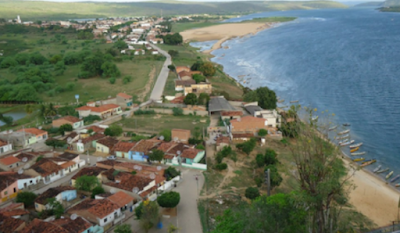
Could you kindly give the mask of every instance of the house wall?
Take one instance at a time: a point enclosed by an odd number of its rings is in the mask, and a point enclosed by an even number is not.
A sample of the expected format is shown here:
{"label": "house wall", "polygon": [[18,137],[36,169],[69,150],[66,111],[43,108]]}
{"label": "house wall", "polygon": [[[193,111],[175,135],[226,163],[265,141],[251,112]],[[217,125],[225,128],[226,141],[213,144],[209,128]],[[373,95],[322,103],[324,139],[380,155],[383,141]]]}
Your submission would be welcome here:
{"label": "house wall", "polygon": [[205,151],[200,151],[202,152],[199,152],[193,160],[194,163],[198,163],[204,156],[205,155]]}
{"label": "house wall", "polygon": [[18,189],[18,183],[16,180],[15,182],[11,184],[3,190],[0,193],[0,203],[4,202],[10,199],[15,198],[19,190]]}
{"label": "house wall", "polygon": [[120,105],[120,106],[126,108],[124,107],[129,107],[133,105],[132,99],[126,99],[117,95],[116,100],[117,98],[117,104]]}
{"label": "house wall", "polygon": [[99,152],[109,154],[109,152],[110,152],[108,147],[104,145],[103,145],[100,143],[96,143],[96,151]]}
{"label": "house wall", "polygon": [[78,113],[79,113],[79,117],[86,117],[90,115],[96,115],[100,116],[99,114],[95,112],[91,112],[91,110],[79,110]]}
{"label": "house wall", "polygon": [[26,145],[30,145],[36,143],[38,141],[36,136],[32,136],[32,137],[27,138],[26,143]]}
{"label": "house wall", "polygon": [[129,152],[123,152],[117,151],[116,154],[117,157],[125,158],[129,158]]}
{"label": "house wall", "polygon": [[37,179],[33,177],[32,178],[22,179],[20,179],[17,181],[18,185],[18,189],[21,190],[32,185],[38,184],[37,183]]}
{"label": "house wall", "polygon": [[35,210],[38,212],[42,212],[40,211],[46,210],[46,206],[35,202]]}
{"label": "house wall", "polygon": [[114,214],[116,211],[117,215],[117,216],[121,215],[121,211],[118,207],[118,209],[114,210],[114,212],[101,219],[98,219],[98,222],[100,226],[104,226],[108,224],[113,222],[115,218],[114,219]]}
{"label": "house wall", "polygon": [[69,190],[65,191],[58,195],[59,197],[60,195],[60,200],[58,201],[69,201],[74,200],[77,196],[77,191],[75,190]]}
{"label": "house wall", "polygon": [[12,144],[9,144],[5,145],[1,147],[0,148],[0,154],[5,153],[12,150]]}
{"label": "house wall", "polygon": [[44,140],[46,140],[48,138],[48,134],[46,131],[45,133],[37,135],[36,134],[37,141]]}
{"label": "house wall", "polygon": [[[185,95],[190,94],[188,93],[193,93],[197,94],[202,93],[206,93],[211,94],[212,90],[212,88],[211,84],[207,83],[202,83],[204,84],[193,84],[189,87],[185,87],[184,90]],[[193,90],[196,89],[195,91]]]}
{"label": "house wall", "polygon": [[145,154],[144,156],[144,153],[133,151],[129,151],[128,158],[132,160],[139,161],[147,161],[147,158]]}

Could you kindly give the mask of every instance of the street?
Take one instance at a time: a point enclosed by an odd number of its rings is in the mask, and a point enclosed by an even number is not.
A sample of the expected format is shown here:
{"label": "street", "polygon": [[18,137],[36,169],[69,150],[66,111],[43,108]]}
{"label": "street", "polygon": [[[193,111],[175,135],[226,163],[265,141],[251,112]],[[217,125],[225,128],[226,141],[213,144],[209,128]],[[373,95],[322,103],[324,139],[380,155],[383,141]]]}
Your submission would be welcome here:
{"label": "street", "polygon": [[165,61],[163,66],[160,72],[158,77],[151,94],[150,96],[150,100],[157,101],[161,100],[161,99],[164,89],[169,73],[169,69],[168,66],[172,64],[171,57],[166,51],[162,50],[158,47],[152,44],[150,45],[155,49],[157,49],[160,53],[166,57],[166,61]]}

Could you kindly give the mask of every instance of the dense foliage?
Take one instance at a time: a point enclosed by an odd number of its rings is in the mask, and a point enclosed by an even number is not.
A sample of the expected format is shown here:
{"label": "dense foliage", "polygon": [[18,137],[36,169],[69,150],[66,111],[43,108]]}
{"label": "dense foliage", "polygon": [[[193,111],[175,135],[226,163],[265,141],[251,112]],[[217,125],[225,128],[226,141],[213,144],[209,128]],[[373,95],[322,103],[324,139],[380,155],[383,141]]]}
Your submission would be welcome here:
{"label": "dense foliage", "polygon": [[84,175],[82,176],[77,178],[75,182],[75,188],[78,190],[87,191],[91,191],[96,187],[100,186],[100,184],[98,178],[95,176],[90,176]]}
{"label": "dense foliage", "polygon": [[243,99],[245,102],[249,102],[258,101],[258,104],[261,108],[266,109],[274,109],[276,108],[277,98],[275,92],[271,90],[267,87],[260,87],[256,89],[257,90],[246,92],[248,93],[244,94]]}
{"label": "dense foliage", "polygon": [[157,201],[160,206],[166,208],[173,208],[177,206],[179,204],[180,200],[180,194],[177,192],[171,191],[169,192],[163,193],[162,195],[157,198]]}
{"label": "dense foliage", "polygon": [[258,188],[253,187],[249,187],[245,190],[245,194],[246,198],[253,200],[254,199],[260,196],[260,194]]}
{"label": "dense foliage", "polygon": [[166,170],[165,168],[164,175],[167,179],[168,180],[173,179],[175,177],[180,175],[179,171],[176,170],[176,168],[170,166],[170,168],[169,166]]}
{"label": "dense foliage", "polygon": [[184,99],[184,103],[188,105],[196,105],[197,103],[197,98],[196,94],[192,93],[189,93],[189,95],[188,93]]}
{"label": "dense foliage", "polygon": [[164,43],[168,45],[177,45],[182,43],[183,41],[183,40],[182,36],[178,33],[174,33],[173,35],[169,34],[163,37]]}
{"label": "dense foliage", "polygon": [[35,193],[27,191],[22,191],[17,194],[16,201],[18,203],[22,203],[24,204],[26,208],[33,206],[35,200],[37,196]]}
{"label": "dense foliage", "polygon": [[121,126],[117,125],[113,125],[109,126],[109,127],[105,129],[104,134],[108,136],[120,136],[123,132],[123,130]]}
{"label": "dense foliage", "polygon": [[256,140],[255,138],[251,138],[251,139],[245,142],[237,144],[236,147],[248,155],[253,151],[256,145]]}
{"label": "dense foliage", "polygon": [[154,151],[153,149],[151,153],[149,153],[149,159],[152,161],[156,161],[161,162],[159,161],[163,160],[164,156],[164,152],[160,150],[156,149]]}
{"label": "dense foliage", "polygon": [[203,75],[207,77],[214,76],[216,72],[216,68],[214,67],[213,63],[209,62],[197,61],[191,66],[191,70],[196,71],[200,71],[204,74]]}
{"label": "dense foliage", "polygon": [[171,141],[172,137],[172,134],[170,129],[165,129],[160,132],[160,136],[163,136],[164,137],[164,141],[168,141],[167,142]]}

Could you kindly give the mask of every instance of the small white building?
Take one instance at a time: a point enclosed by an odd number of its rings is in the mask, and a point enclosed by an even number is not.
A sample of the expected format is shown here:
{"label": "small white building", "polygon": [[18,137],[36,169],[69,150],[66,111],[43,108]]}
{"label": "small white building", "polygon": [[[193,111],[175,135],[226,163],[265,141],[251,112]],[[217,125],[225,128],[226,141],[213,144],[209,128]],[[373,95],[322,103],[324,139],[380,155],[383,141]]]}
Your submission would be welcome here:
{"label": "small white building", "polygon": [[156,50],[151,50],[151,54],[154,55],[158,55],[160,53]]}
{"label": "small white building", "polygon": [[8,142],[5,140],[0,139],[0,154],[2,154],[12,150],[12,144]]}

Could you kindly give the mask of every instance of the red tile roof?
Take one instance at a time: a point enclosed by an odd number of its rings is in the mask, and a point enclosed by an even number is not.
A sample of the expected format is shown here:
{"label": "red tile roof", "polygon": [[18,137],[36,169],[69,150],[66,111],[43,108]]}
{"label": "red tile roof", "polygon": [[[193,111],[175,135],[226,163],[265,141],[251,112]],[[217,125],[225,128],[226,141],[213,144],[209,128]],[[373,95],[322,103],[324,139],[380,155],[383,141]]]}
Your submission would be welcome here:
{"label": "red tile roof", "polygon": [[88,176],[98,176],[101,172],[106,171],[106,169],[98,167],[84,167],[76,174],[72,177],[72,179],[76,179],[80,177],[85,175]]}
{"label": "red tile roof", "polygon": [[119,93],[116,95],[126,99],[130,99],[133,97],[130,95],[128,95],[124,93]]}
{"label": "red tile roof", "polygon": [[15,216],[19,216],[29,214],[29,211],[22,209],[14,209],[16,210],[12,210],[1,212],[0,214],[6,216],[10,217]]}
{"label": "red tile roof", "polygon": [[95,205],[88,209],[88,212],[100,218],[103,218],[108,215],[112,213],[116,210],[119,209],[118,205],[114,204],[114,203],[107,199],[103,199],[101,200],[95,200]]}
{"label": "red tile roof", "polygon": [[34,232],[49,233],[71,233],[59,226],[51,223],[40,220],[35,218],[29,225],[19,232],[20,233],[30,233]]}
{"label": "red tile roof", "polygon": [[124,172],[119,172],[118,174],[114,176],[115,181],[119,182],[120,183],[113,182],[109,182],[105,184],[111,186],[121,189],[131,192],[132,192],[133,188],[137,187],[140,191],[141,190],[148,185],[153,180],[148,177],[135,175],[134,175]]}
{"label": "red tile roof", "polygon": [[182,71],[178,73],[178,76],[181,77],[187,76],[192,77],[192,76],[191,72],[186,71]]}
{"label": "red tile roof", "polygon": [[107,198],[108,199],[113,202],[121,208],[128,204],[132,204],[135,199],[135,198],[125,193],[125,192],[120,191],[112,195]]}
{"label": "red tile roof", "polygon": [[242,116],[243,114],[243,112],[241,111],[225,111],[220,114],[223,116]]}
{"label": "red tile roof", "polygon": [[132,147],[136,145],[136,142],[123,142],[121,141],[117,143],[113,149],[114,151],[121,152],[129,152],[129,151]]}
{"label": "red tile roof", "polygon": [[67,230],[68,232],[73,233],[79,233],[83,232],[92,226],[92,225],[81,217],[79,217],[74,220],[73,220],[69,218],[58,219],[51,222],[52,223],[61,227]]}
{"label": "red tile roof", "polygon": [[216,144],[219,145],[220,143],[224,143],[229,144],[230,140],[230,138],[225,136],[220,136],[222,137],[218,137],[216,141]]}
{"label": "red tile roof", "polygon": [[105,137],[107,138],[103,138],[97,141],[97,143],[101,144],[107,147],[111,150],[119,141],[116,139],[112,137]]}
{"label": "red tile roof", "polygon": [[18,158],[13,156],[11,156],[4,158],[0,159],[0,162],[5,165],[7,165],[7,166],[15,163],[20,162],[20,158],[19,160]]}
{"label": "red tile roof", "polygon": [[95,132],[98,133],[102,133],[106,130],[105,129],[98,126],[92,125],[94,126],[90,126],[85,129],[89,130],[92,129],[94,133]]}
{"label": "red tile roof", "polygon": [[178,145],[177,143],[171,142],[163,142],[156,148],[159,150],[163,151],[164,153],[174,147]]}
{"label": "red tile roof", "polygon": [[45,158],[42,158],[39,162],[35,163],[31,168],[41,175],[43,177],[45,177],[51,174],[56,173],[61,170],[64,169],[49,159]]}
{"label": "red tile roof", "polygon": [[25,223],[24,221],[20,219],[16,219],[12,217],[8,216],[3,216],[1,213],[0,216],[0,223],[1,221],[0,228],[0,232],[3,233],[14,233],[22,224],[26,224]]}
{"label": "red tile roof", "polygon": [[183,158],[194,159],[196,156],[201,150],[196,149],[192,148],[188,148],[190,149],[186,149],[182,152],[181,157]]}
{"label": "red tile roof", "polygon": [[72,116],[66,116],[59,118],[53,121],[61,120],[65,120],[72,123],[75,123],[83,121],[83,120],[80,119],[76,117]]}
{"label": "red tile roof", "polygon": [[75,188],[70,186],[58,186],[60,187],[50,188],[48,189],[37,197],[35,200],[35,203],[43,204],[43,205],[47,204],[47,199],[52,198],[54,198],[61,193],[65,191],[74,190],[75,190]]}
{"label": "red tile roof", "polygon": [[140,140],[131,150],[131,151],[140,152],[144,152],[142,153],[146,154],[152,149],[160,143],[161,142],[159,142],[152,140]]}
{"label": "red tile roof", "polygon": [[113,104],[106,104],[98,107],[84,106],[75,109],[75,110],[80,111],[85,111],[89,110],[95,112],[99,112],[99,113],[115,109],[120,107],[119,105]]}
{"label": "red tile roof", "polygon": [[179,96],[181,97],[177,97],[170,102],[172,103],[179,104],[184,103],[184,100],[185,96]]}
{"label": "red tile roof", "polygon": [[70,167],[75,164],[77,164],[73,161],[69,161],[67,162],[60,165],[60,166],[65,169],[66,168]]}
{"label": "red tile roof", "polygon": [[90,142],[98,140],[102,138],[106,137],[106,135],[98,133],[96,134],[95,134],[89,137],[82,139],[82,141],[81,141],[83,144],[90,143]]}
{"label": "red tile roof", "polygon": [[0,147],[2,147],[9,144],[7,141],[0,139]]}
{"label": "red tile roof", "polygon": [[24,128],[26,129],[21,129],[17,131],[19,132],[23,132],[30,133],[36,135],[48,134],[47,133],[47,131],[42,130],[35,128]]}

